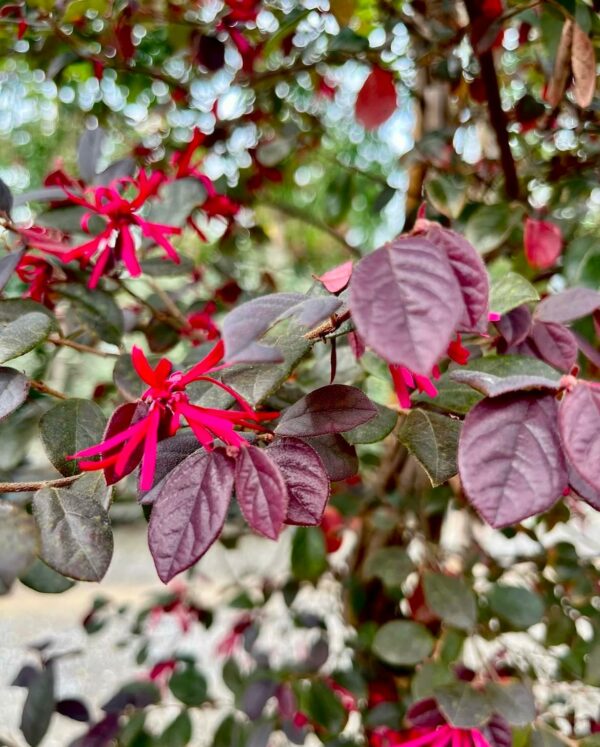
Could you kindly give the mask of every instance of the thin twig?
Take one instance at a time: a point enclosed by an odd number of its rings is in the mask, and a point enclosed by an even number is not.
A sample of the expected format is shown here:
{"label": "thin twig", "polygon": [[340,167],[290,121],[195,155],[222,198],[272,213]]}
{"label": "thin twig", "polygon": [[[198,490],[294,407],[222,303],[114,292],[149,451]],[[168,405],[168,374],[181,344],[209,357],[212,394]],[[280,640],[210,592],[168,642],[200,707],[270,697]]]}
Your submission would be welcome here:
{"label": "thin twig", "polygon": [[50,387],[43,382],[34,380],[30,380],[29,384],[31,388],[44,394],[63,400],[67,400],[68,396],[61,392]]}
{"label": "thin twig", "polygon": [[316,327],[305,334],[304,338],[308,340],[318,340],[323,338],[329,334],[335,332],[343,323],[349,319],[351,315],[349,310],[347,310],[338,315],[334,314],[328,319]]}
{"label": "thin twig", "polygon": [[182,327],[189,327],[189,322],[174,302],[172,298],[160,286],[153,278],[148,278],[147,276],[146,280],[152,289],[153,289],[163,302],[173,318],[178,320]]}
{"label": "thin twig", "polygon": [[32,492],[47,487],[64,487],[69,485],[78,480],[81,474],[71,476],[53,479],[53,480],[25,482],[17,482],[13,483],[7,482],[0,482],[0,493],[21,492]]}
{"label": "thin twig", "polygon": [[119,357],[119,354],[100,350],[84,344],[76,342],[67,338],[64,338],[57,335],[53,335],[48,338],[48,341],[58,346],[64,346],[86,353],[93,354],[100,357]]}

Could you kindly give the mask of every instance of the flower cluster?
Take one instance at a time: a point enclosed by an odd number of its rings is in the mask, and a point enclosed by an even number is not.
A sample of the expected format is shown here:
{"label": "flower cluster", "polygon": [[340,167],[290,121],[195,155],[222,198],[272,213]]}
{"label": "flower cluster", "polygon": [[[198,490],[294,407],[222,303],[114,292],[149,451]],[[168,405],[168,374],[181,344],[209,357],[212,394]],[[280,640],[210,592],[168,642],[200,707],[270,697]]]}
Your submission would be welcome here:
{"label": "flower cluster", "polygon": [[[113,482],[131,472],[140,463],[140,488],[147,491],[153,486],[159,440],[173,436],[181,426],[182,420],[186,421],[201,445],[208,450],[212,450],[214,440],[219,439],[227,445],[236,448],[243,447],[248,441],[236,430],[236,426],[253,430],[261,430],[260,422],[277,417],[278,413],[257,413],[234,389],[212,376],[228,364],[218,365],[224,355],[224,347],[221,341],[203,359],[186,372],[173,371],[172,363],[163,357],[153,369],[141,349],[134,347],[132,351],[132,361],[137,374],[148,386],[136,408],[130,407],[126,418],[112,417],[118,425],[113,429],[109,426],[103,442],[80,451],[70,458],[83,460],[78,464],[82,470],[106,470],[108,482]],[[221,410],[192,404],[185,390],[190,383],[204,381],[219,387],[231,395],[239,406],[240,410]],[[95,461],[89,458],[99,456],[101,460]]]}

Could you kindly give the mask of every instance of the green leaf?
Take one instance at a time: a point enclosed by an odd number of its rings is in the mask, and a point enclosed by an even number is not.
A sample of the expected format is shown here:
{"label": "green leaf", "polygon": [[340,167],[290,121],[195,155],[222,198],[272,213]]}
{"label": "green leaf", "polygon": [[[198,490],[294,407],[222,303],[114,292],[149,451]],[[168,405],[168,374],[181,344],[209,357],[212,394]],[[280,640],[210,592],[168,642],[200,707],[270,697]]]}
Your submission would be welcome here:
{"label": "green leaf", "polygon": [[462,578],[435,573],[427,573],[424,577],[424,590],[427,607],[447,624],[462,630],[469,631],[473,629],[477,618],[477,612],[475,595]]}
{"label": "green leaf", "polygon": [[22,509],[5,501],[0,501],[0,594],[6,593],[16,578],[27,570],[34,562],[38,549],[38,532],[33,518]]}
{"label": "green leaf", "polygon": [[413,394],[411,398],[414,403],[427,404],[448,412],[459,414],[465,414],[484,397],[467,385],[456,382],[450,378],[450,372],[446,372],[434,383],[439,394],[433,399],[425,394]]}
{"label": "green leaf", "polygon": [[467,239],[477,250],[480,254],[484,255],[501,246],[507,239],[516,223],[520,218],[521,213],[512,209],[506,202],[494,205],[483,205],[479,207],[472,213],[467,221],[464,232]]}
{"label": "green leaf", "polygon": [[190,742],[193,733],[191,720],[187,711],[182,711],[166,728],[160,737],[160,743],[161,747],[186,747]]}
{"label": "green leaf", "polygon": [[194,270],[195,264],[187,257],[182,257],[179,264],[175,263],[164,257],[151,257],[140,262],[143,274],[153,277],[179,277],[188,275]]}
{"label": "green leaf", "polygon": [[112,559],[113,547],[113,537],[107,512],[95,495],[81,488],[75,483],[68,488],[45,487],[35,494],[33,500],[33,514],[39,528],[41,537],[41,558],[52,568],[60,574],[83,581],[100,581],[104,576]]}
{"label": "green leaf", "polygon": [[376,656],[386,663],[396,666],[414,666],[430,655],[434,645],[434,638],[424,626],[416,622],[402,620],[387,623],[378,629],[373,642],[372,649]]}
{"label": "green leaf", "polygon": [[205,677],[197,670],[193,664],[188,664],[184,669],[174,672],[169,682],[169,687],[174,696],[187,706],[198,706],[203,704],[207,698],[207,685]]}
{"label": "green leaf", "polygon": [[468,683],[457,682],[449,685],[444,685],[435,689],[435,697],[443,714],[452,725],[459,728],[475,728],[480,726],[488,720],[492,713],[491,708],[484,694],[473,689]]}
{"label": "green leaf", "polygon": [[421,666],[412,679],[411,686],[411,690],[414,700],[421,700],[433,696],[436,689],[444,685],[450,684],[455,681],[454,675],[448,666],[438,662],[426,662]]}
{"label": "green leaf", "polygon": [[48,665],[38,673],[29,685],[28,692],[23,709],[20,728],[28,744],[32,747],[39,745],[47,732],[55,707],[54,684],[54,674],[52,666]]}
{"label": "green leaf", "polygon": [[525,588],[495,584],[488,595],[488,600],[491,611],[499,618],[513,628],[519,630],[524,630],[541,621],[543,617],[545,609],[544,603],[541,597],[535,593]]}
{"label": "green leaf", "polygon": [[377,403],[373,403],[376,407],[378,411],[377,415],[366,423],[344,433],[345,440],[352,444],[368,444],[378,442],[387,436],[394,428],[398,419],[398,414],[391,409]]}
{"label": "green leaf", "polygon": [[99,290],[92,290],[76,284],[70,284],[56,287],[62,296],[72,301],[73,310],[77,315],[83,326],[87,328],[101,339],[109,343],[117,345],[121,342],[124,328],[124,322],[123,313],[110,294]]}
{"label": "green leaf", "polygon": [[29,569],[18,578],[26,586],[40,593],[57,594],[63,593],[74,586],[74,582],[55,571],[38,558],[37,558]]}
{"label": "green leaf", "polygon": [[458,471],[456,460],[461,424],[458,420],[433,412],[429,412],[422,409],[413,409],[403,420],[398,435],[400,441],[418,460],[422,465],[434,486],[440,485],[455,475]]}
{"label": "green leaf", "polygon": [[296,579],[309,581],[315,583],[327,568],[326,547],[322,531],[317,527],[298,527],[295,531],[292,542],[291,559],[292,573]]}
{"label": "green leaf", "polygon": [[514,272],[508,272],[498,280],[492,283],[490,291],[490,310],[496,313],[504,314],[525,303],[531,302],[539,300],[539,295],[531,283],[522,276]]}
{"label": "green leaf", "polygon": [[68,476],[77,474],[79,470],[77,461],[66,459],[81,450],[101,442],[103,433],[106,425],[106,420],[100,408],[92,401],[74,398],[59,403],[46,412],[40,420],[40,436],[48,458],[61,474]]}
{"label": "green leaf", "polygon": [[26,314],[33,313],[38,313],[46,316],[52,321],[52,331],[59,331],[58,323],[53,313],[43,305],[29,299],[18,299],[8,299],[0,300],[0,326],[16,320]]}
{"label": "green leaf", "polygon": [[509,680],[511,681],[493,682],[489,683],[486,688],[486,695],[492,711],[499,714],[505,718],[511,726],[525,726],[530,724],[536,719],[536,707],[533,693],[530,686],[518,680]]}
{"label": "green leaf", "polygon": [[0,327],[0,363],[16,358],[31,350],[46,339],[54,327],[52,320],[47,315],[36,312],[30,312]]}
{"label": "green leaf", "polygon": [[345,725],[347,718],[347,713],[340,700],[328,685],[316,679],[302,695],[301,700],[301,706],[309,718],[332,735],[339,735]]}
{"label": "green leaf", "polygon": [[414,564],[410,559],[407,552],[402,548],[398,547],[383,547],[369,553],[363,567],[363,574],[366,581],[375,578],[380,579],[386,588],[399,588],[409,575],[414,569]]}
{"label": "green leaf", "polygon": [[465,178],[458,174],[444,174],[440,173],[433,178],[428,179],[425,188],[426,194],[434,208],[447,217],[453,219],[457,219],[466,204],[467,184]]}
{"label": "green leaf", "polygon": [[9,367],[0,367],[0,420],[4,419],[21,405],[27,398],[30,386],[28,379],[23,374],[16,370]]}
{"label": "green leaf", "polygon": [[595,641],[591,649],[586,658],[585,673],[585,681],[586,683],[595,687],[600,687],[600,641]]}
{"label": "green leaf", "polygon": [[80,20],[84,18],[88,10],[96,10],[100,16],[106,11],[108,5],[107,0],[72,0],[67,6],[63,18],[63,23],[72,23]]}

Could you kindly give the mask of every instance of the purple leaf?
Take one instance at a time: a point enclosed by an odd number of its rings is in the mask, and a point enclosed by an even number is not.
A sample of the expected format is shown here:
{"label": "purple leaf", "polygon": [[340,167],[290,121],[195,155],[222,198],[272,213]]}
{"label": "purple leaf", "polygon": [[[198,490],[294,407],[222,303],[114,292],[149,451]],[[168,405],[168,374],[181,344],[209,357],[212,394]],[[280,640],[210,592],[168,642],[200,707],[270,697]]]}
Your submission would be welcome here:
{"label": "purple leaf", "polygon": [[580,381],[570,393],[566,393],[559,409],[559,419],[560,435],[565,452],[569,461],[574,469],[585,482],[593,489],[600,490],[600,472],[598,468],[600,461],[600,389],[596,388],[588,383]]}
{"label": "purple leaf", "polygon": [[577,342],[579,349],[582,353],[595,367],[600,368],[600,351],[599,351],[583,337],[574,332],[574,336]]}
{"label": "purple leaf", "polygon": [[597,510],[600,510],[600,489],[595,488],[584,480],[574,468],[569,463],[568,465],[569,484],[571,488],[577,495],[579,497]]}
{"label": "purple leaf", "polygon": [[446,722],[434,698],[427,698],[416,702],[411,705],[406,713],[406,717],[412,726],[419,728],[433,729],[438,726],[444,725]]}
{"label": "purple leaf", "polygon": [[171,437],[158,442],[154,484],[150,491],[140,491],[139,502],[144,505],[152,504],[160,491],[162,483],[173,469],[185,459],[200,448],[198,441],[193,433],[189,431],[182,431]]}
{"label": "purple leaf", "polygon": [[[119,406],[113,413],[108,422],[102,438],[102,442],[123,431],[131,425],[142,419],[147,413],[148,406],[144,403],[138,402],[131,402]],[[127,463],[123,472],[119,475],[115,474],[115,469],[113,465],[109,466],[104,469],[104,473],[107,485],[109,486],[118,482],[125,476],[133,471],[139,462],[143,455],[143,441],[133,453]]]}
{"label": "purple leaf", "polygon": [[285,523],[308,526],[320,524],[330,494],[330,482],[320,457],[313,448],[303,441],[293,438],[283,438],[277,440],[266,449],[267,453],[277,465],[285,482],[289,499]]}
{"label": "purple leaf", "polygon": [[525,304],[514,309],[503,315],[499,321],[495,323],[498,330],[504,339],[506,348],[518,345],[523,342],[528,335],[532,324],[532,318],[529,309]]}
{"label": "purple leaf", "polygon": [[119,713],[109,713],[106,717],[94,725],[83,735],[70,744],[70,747],[105,747],[113,742],[120,730],[119,719]]}
{"label": "purple leaf", "polygon": [[56,705],[56,712],[75,721],[84,722],[89,721],[89,712],[85,704],[81,701],[77,699],[62,699]]}
{"label": "purple leaf", "polygon": [[354,476],[358,470],[358,459],[355,447],[351,445],[340,434],[331,434],[302,439],[316,451],[322,462],[330,481],[338,481],[347,479]]}
{"label": "purple leaf", "polygon": [[0,420],[2,420],[19,407],[27,398],[30,386],[29,381],[23,374],[16,370],[9,367],[0,366]]}
{"label": "purple leaf", "polygon": [[576,362],[578,351],[578,344],[572,332],[562,324],[536,321],[531,329],[531,340],[539,354],[538,356],[557,369],[568,373]]}
{"label": "purple leaf", "polygon": [[483,734],[491,747],[511,747],[513,743],[513,735],[509,724],[501,715],[494,713],[483,729]]}
{"label": "purple leaf", "polygon": [[451,230],[434,223],[428,223],[427,231],[420,235],[444,251],[450,263],[452,270],[460,288],[464,305],[463,313],[458,325],[459,331],[485,333],[488,326],[489,300],[489,280],[485,265],[476,249],[461,235]]}
{"label": "purple leaf", "polygon": [[560,293],[548,296],[541,301],[535,309],[534,316],[539,321],[559,323],[566,324],[589,315],[600,306],[600,293],[588,288],[572,288]]}
{"label": "purple leaf", "polygon": [[350,285],[350,309],[358,332],[364,342],[389,363],[404,365],[416,373],[429,376],[433,367],[445,352],[457,328],[464,311],[461,291],[449,261],[431,242],[421,238],[396,239],[365,257],[355,268]]}
{"label": "purple leaf", "polygon": [[328,385],[315,390],[296,402],[285,410],[275,431],[281,436],[317,436],[348,431],[374,418],[378,412],[376,408],[366,395],[358,388],[345,385]]}
{"label": "purple leaf", "polygon": [[235,487],[236,497],[242,513],[253,530],[270,539],[277,539],[282,528],[288,505],[288,496],[285,483],[277,465],[263,449],[250,445],[241,449],[236,460],[235,479]]}
{"label": "purple leaf", "polygon": [[556,424],[558,409],[556,400],[552,394],[541,395],[529,394],[507,394],[493,399],[486,399],[476,405],[466,417],[460,437],[458,455],[459,472],[466,496],[486,521],[496,528],[507,526],[549,509],[560,496],[567,484],[567,471]]}
{"label": "purple leaf", "polygon": [[561,382],[537,375],[516,375],[503,377],[481,371],[465,370],[457,369],[450,372],[450,379],[459,383],[465,384],[489,397],[495,397],[512,392],[536,390],[542,390],[559,391]]}
{"label": "purple leaf", "polygon": [[234,477],[234,464],[221,448],[211,452],[201,450],[184,459],[168,476],[155,499],[148,530],[149,545],[159,577],[166,583],[179,573],[193,565],[209,548],[218,537],[224,524],[232,492]]}
{"label": "purple leaf", "polygon": [[283,319],[294,317],[302,325],[313,326],[326,319],[342,304],[341,300],[332,296],[310,297],[297,293],[277,293],[254,299],[237,307],[225,317],[222,327],[226,361],[230,363],[277,363],[283,360],[281,353],[271,346],[257,342],[270,328]]}

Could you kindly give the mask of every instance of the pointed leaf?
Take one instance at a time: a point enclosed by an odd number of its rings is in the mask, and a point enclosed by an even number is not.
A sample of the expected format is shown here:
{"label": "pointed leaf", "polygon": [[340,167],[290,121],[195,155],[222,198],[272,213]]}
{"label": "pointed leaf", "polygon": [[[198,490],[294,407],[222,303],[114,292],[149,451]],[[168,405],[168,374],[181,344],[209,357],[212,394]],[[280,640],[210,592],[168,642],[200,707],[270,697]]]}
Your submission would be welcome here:
{"label": "pointed leaf", "polygon": [[286,523],[308,526],[320,524],[330,494],[330,482],[320,457],[313,448],[306,443],[296,438],[282,438],[277,440],[266,449],[267,454],[277,465],[285,483],[289,500],[285,519]]}
{"label": "pointed leaf", "polygon": [[504,314],[528,302],[539,300],[539,295],[533,286],[522,276],[514,272],[507,272],[499,281],[492,283],[490,298],[490,308],[493,312]]}
{"label": "pointed leaf", "polygon": [[30,683],[26,700],[23,709],[20,727],[24,737],[30,747],[37,747],[42,741],[48,729],[55,708],[54,673],[52,666],[46,666],[43,670],[39,671],[35,679]]}
{"label": "pointed leaf", "polygon": [[583,480],[596,490],[600,490],[600,473],[598,469],[600,462],[600,389],[594,387],[585,382],[578,382],[573,391],[566,393],[559,409],[559,419],[560,435],[564,450],[571,465]]}
{"label": "pointed leaf", "polygon": [[358,94],[355,106],[356,119],[366,130],[374,130],[391,117],[397,106],[397,94],[393,74],[375,65]]}
{"label": "pointed leaf", "polygon": [[430,242],[420,237],[396,240],[368,255],[355,267],[350,286],[350,307],[357,330],[364,342],[389,363],[403,365],[417,373],[429,376],[433,367],[444,354],[456,330],[464,309],[460,288],[447,258]]}
{"label": "pointed leaf", "polygon": [[500,584],[495,584],[488,595],[488,602],[492,612],[513,629],[526,630],[542,620],[545,612],[544,600],[537,594],[525,588]]}
{"label": "pointed leaf", "polygon": [[254,446],[250,445],[241,449],[236,459],[235,480],[235,489],[237,501],[248,524],[258,533],[270,539],[277,539],[283,526],[288,504],[288,495],[283,477],[277,465],[266,451]]}
{"label": "pointed leaf", "polygon": [[553,267],[562,253],[563,243],[562,233],[559,227],[549,221],[535,219],[527,217],[525,221],[524,232],[524,242],[525,256],[529,265],[536,269],[547,269]]}
{"label": "pointed leaf", "polygon": [[458,460],[460,475],[466,496],[488,523],[495,527],[504,527],[549,509],[561,495],[567,484],[567,474],[556,423],[558,408],[554,395],[507,394],[496,398],[484,400],[475,406],[465,419],[459,443]]}
{"label": "pointed leaf", "polygon": [[53,329],[54,325],[52,321],[47,315],[36,312],[30,312],[5,325],[0,327],[0,364],[20,356],[29,351],[45,340]]}
{"label": "pointed leaf", "polygon": [[362,425],[357,426],[351,430],[344,432],[344,439],[351,444],[366,444],[375,443],[384,439],[394,428],[398,420],[398,414],[393,410],[377,403],[373,403],[377,410],[377,415],[373,418]]}
{"label": "pointed leaf", "polygon": [[140,491],[139,502],[145,505],[152,504],[160,491],[164,481],[175,467],[185,459],[200,448],[198,441],[192,432],[182,431],[167,439],[158,442],[154,484],[150,491]]}
{"label": "pointed leaf", "polygon": [[555,368],[564,372],[569,372],[577,360],[578,350],[577,340],[571,331],[562,324],[536,321],[531,329],[531,339],[540,357]]}
{"label": "pointed leaf", "polygon": [[467,631],[471,631],[476,622],[477,616],[476,600],[473,592],[462,578],[436,573],[426,573],[423,580],[426,604],[431,611],[449,625]]}
{"label": "pointed leaf", "polygon": [[26,572],[19,577],[21,583],[39,593],[54,594],[61,594],[74,586],[74,582],[62,575],[56,572],[41,560],[37,557],[33,564]]}
{"label": "pointed leaf", "polygon": [[224,524],[232,493],[234,478],[234,466],[232,461],[221,449],[210,452],[201,450],[184,459],[169,475],[155,499],[150,520],[148,535],[149,545],[159,577],[166,583],[179,573],[196,563],[218,537]]}
{"label": "pointed leaf", "polygon": [[19,407],[22,403],[26,401],[30,386],[29,381],[26,377],[17,370],[7,367],[0,367],[0,420],[2,420]]}
{"label": "pointed leaf", "polygon": [[345,385],[329,385],[313,391],[286,409],[281,417],[275,432],[283,436],[318,436],[348,431],[369,421],[377,415],[377,409],[364,393],[358,388]]}
{"label": "pointed leaf", "polygon": [[41,542],[41,556],[45,563],[62,575],[84,581],[100,581],[104,576],[111,562],[113,551],[113,537],[107,512],[95,494],[91,494],[75,483],[68,488],[45,487],[36,493],[33,500],[33,514],[40,530]]}
{"label": "pointed leaf", "polygon": [[481,371],[455,370],[450,373],[451,380],[467,385],[489,397],[495,397],[512,392],[538,390],[558,391],[560,387],[559,381],[540,376],[520,375],[501,377]]}
{"label": "pointed leaf", "polygon": [[440,414],[419,409],[415,409],[410,411],[403,421],[398,434],[399,440],[419,461],[427,473],[433,485],[437,486],[445,482],[457,473],[456,456],[461,425],[460,421]]}
{"label": "pointed leaf", "polygon": [[540,321],[566,324],[591,314],[600,307],[600,293],[588,288],[570,288],[565,291],[545,297],[537,306],[534,313],[535,318]]}
{"label": "pointed leaf", "polygon": [[532,318],[531,313],[526,305],[522,305],[515,308],[503,315],[499,321],[495,323],[498,330],[504,339],[507,347],[517,345],[525,340],[529,333],[532,323]]}
{"label": "pointed leaf", "polygon": [[466,729],[479,727],[488,720],[491,715],[491,709],[484,695],[476,690],[469,684],[460,682],[449,685],[445,685],[436,689],[434,694],[440,708],[447,720],[455,727]]}
{"label": "pointed leaf", "polygon": [[322,462],[330,481],[338,481],[347,479],[354,476],[358,470],[358,459],[355,447],[351,445],[339,434],[318,436],[302,439],[316,451]]}
{"label": "pointed leaf", "polygon": [[329,270],[320,276],[315,276],[330,293],[337,293],[343,290],[349,284],[353,269],[353,262],[350,260]]}
{"label": "pointed leaf", "polygon": [[23,255],[24,251],[14,251],[0,258],[0,291],[5,287],[16,269]]}

